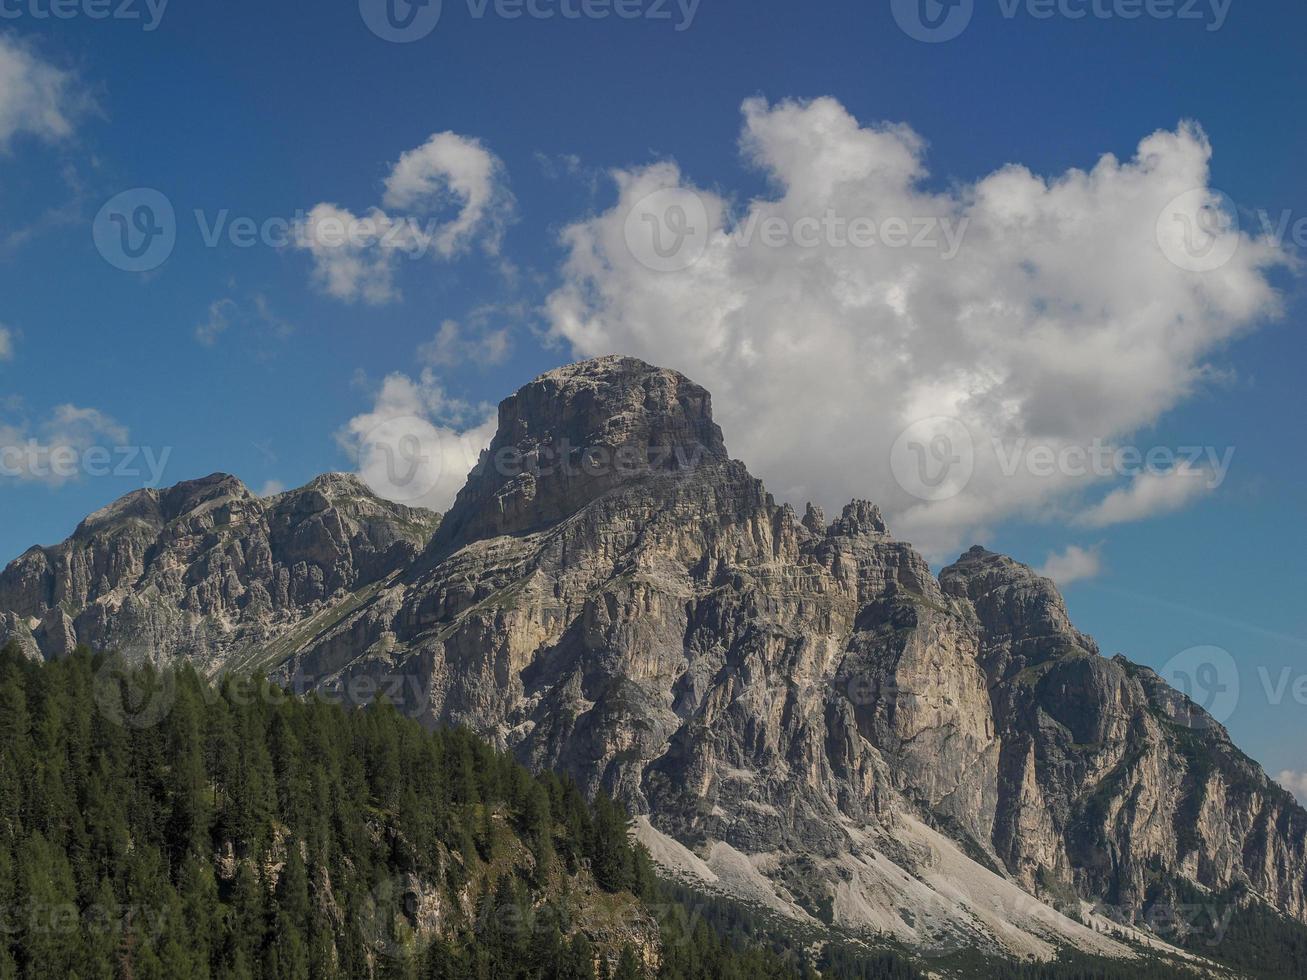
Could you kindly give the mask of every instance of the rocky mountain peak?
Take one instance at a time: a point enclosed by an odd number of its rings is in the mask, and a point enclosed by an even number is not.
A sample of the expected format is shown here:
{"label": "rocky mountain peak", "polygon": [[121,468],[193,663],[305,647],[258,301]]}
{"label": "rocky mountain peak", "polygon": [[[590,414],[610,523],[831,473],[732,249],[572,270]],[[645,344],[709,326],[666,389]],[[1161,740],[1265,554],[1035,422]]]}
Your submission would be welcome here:
{"label": "rocky mountain peak", "polygon": [[165,517],[171,520],[205,507],[232,500],[247,501],[256,499],[255,495],[236,477],[223,473],[215,473],[203,478],[183,482],[160,492],[159,499]]}
{"label": "rocky mountain peak", "polygon": [[1095,641],[1074,629],[1063,597],[1052,580],[1040,575],[1027,565],[976,545],[939,574],[939,583],[945,594],[969,601],[990,639],[984,652],[987,672],[1006,676],[1051,653],[1075,650],[1097,653]]}
{"label": "rocky mountain peak", "polygon": [[877,505],[865,500],[855,500],[844,507],[840,518],[832,525],[831,533],[836,535],[855,536],[868,534],[887,535],[888,530],[880,509]]}
{"label": "rocky mountain peak", "polygon": [[634,481],[719,464],[729,459],[720,429],[713,419],[709,392],[676,371],[658,368],[632,357],[607,356],[551,371],[533,380],[500,404],[497,433],[446,516],[434,547],[442,551],[490,536],[525,533],[554,524],[615,487]]}
{"label": "rocky mountain peak", "polygon": [[75,540],[110,534],[138,523],[160,528],[193,512],[231,501],[251,501],[255,497],[238,478],[222,473],[215,473],[203,478],[183,482],[164,489],[146,488],[132,492],[116,500],[85,518],[74,532]]}
{"label": "rocky mountain peak", "polygon": [[936,577],[911,545],[893,539],[875,505],[854,499],[832,523],[811,504],[801,519],[727,454],[706,391],[681,375],[630,358],[607,357],[546,373],[500,405],[498,432],[433,541],[437,516],[377,499],[357,479],[335,473],[263,501],[226,475],[131,495],[88,519],[89,536],[29,552],[0,574],[0,643],[11,637],[35,655],[58,656],[78,644],[194,659],[203,669],[264,667],[282,682],[311,685],[366,678],[370,691],[401,678],[406,710],[430,724],[467,725],[537,768],[567,770],[588,793],[604,788],[638,813],[640,836],[671,871],[809,923],[823,921],[939,951],[969,944],[1047,959],[1063,942],[1108,955],[1130,955],[1118,941],[1038,903],[1075,895],[1140,916],[1150,902],[1200,886],[1215,895],[1237,888],[1307,922],[1307,815],[1192,702],[1126,658],[1107,659],[1073,626],[1055,584],[1020,562],[976,546]]}
{"label": "rocky mountain peak", "polygon": [[806,506],[806,510],[802,522],[803,526],[816,535],[824,535],[827,530],[827,523],[824,511],[821,507],[809,502]]}
{"label": "rocky mountain peak", "polygon": [[49,548],[32,548],[0,573],[0,643],[12,638],[34,655],[60,656],[81,644],[157,660],[183,654],[204,665],[219,662],[235,649],[247,652],[289,632],[306,619],[355,600],[359,592],[405,569],[427,544],[438,522],[437,515],[378,499],[354,476],[328,473],[305,487],[262,500],[232,475],[217,473],[160,490],[149,488],[132,492],[87,517],[67,541]]}
{"label": "rocky mountain peak", "polygon": [[370,497],[374,495],[361,478],[352,473],[332,472],[317,476],[303,487],[296,491],[289,491],[289,493],[318,492],[332,498],[347,497]]}

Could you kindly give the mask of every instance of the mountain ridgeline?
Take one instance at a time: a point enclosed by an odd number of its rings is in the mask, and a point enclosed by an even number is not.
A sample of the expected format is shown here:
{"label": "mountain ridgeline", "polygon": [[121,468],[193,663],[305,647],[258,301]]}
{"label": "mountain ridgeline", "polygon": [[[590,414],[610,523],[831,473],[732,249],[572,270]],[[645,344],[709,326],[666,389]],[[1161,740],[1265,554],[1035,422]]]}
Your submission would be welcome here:
{"label": "mountain ridgeline", "polygon": [[1307,923],[1307,813],[1232,744],[1223,728],[1144,666],[1105,656],[1072,625],[1054,585],[1012,559],[975,548],[936,576],[909,544],[895,540],[875,506],[855,500],[834,520],[778,504],[726,449],[706,391],[678,373],[611,356],[548,372],[502,403],[495,440],[444,517],[378,500],[352,477],[326,476],[303,489],[262,501],[229,476],[134,494],[91,517],[62,545],[27,552],[0,575],[0,634],[34,658],[60,659],[80,644],[159,663],[185,659],[210,676],[256,668],[297,689],[385,695],[395,708],[430,728],[466,727],[536,772],[563,772],[587,799],[610,795],[632,811],[638,836],[660,869],[692,888],[742,901],[800,927],[872,935],[939,959],[964,951],[1048,961],[1068,946],[1099,957],[1138,958],[1141,941],[1203,951],[1251,909]]}

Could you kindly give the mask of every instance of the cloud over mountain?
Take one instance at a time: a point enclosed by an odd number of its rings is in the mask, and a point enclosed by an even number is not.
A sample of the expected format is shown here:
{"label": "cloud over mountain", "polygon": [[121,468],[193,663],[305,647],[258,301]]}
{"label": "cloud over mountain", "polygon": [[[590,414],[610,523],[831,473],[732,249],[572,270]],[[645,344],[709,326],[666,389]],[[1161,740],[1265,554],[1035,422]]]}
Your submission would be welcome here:
{"label": "cloud over mountain", "polygon": [[[928,181],[924,140],[905,125],[863,125],[833,98],[807,102],[746,100],[740,151],[771,180],[771,193],[745,202],[692,183],[671,160],[613,173],[619,195],[612,207],[566,228],[564,280],[546,304],[553,334],[580,356],[622,351],[679,368],[714,392],[728,443],[783,498],[832,504],[857,496],[881,500],[895,526],[935,554],[953,548],[964,534],[1011,515],[1060,508],[1104,475],[1003,465],[1015,445],[1040,446],[1053,454],[1131,438],[1210,380],[1212,351],[1280,308],[1266,271],[1287,258],[1278,247],[1240,231],[1209,184],[1212,148],[1200,128],[1190,123],[1145,137],[1130,161],[1106,154],[1089,168],[1044,177],[1014,163],[978,180],[941,189]],[[914,424],[927,427],[913,448],[925,466],[964,461],[967,469],[947,493],[924,494],[893,462],[895,445]]]}

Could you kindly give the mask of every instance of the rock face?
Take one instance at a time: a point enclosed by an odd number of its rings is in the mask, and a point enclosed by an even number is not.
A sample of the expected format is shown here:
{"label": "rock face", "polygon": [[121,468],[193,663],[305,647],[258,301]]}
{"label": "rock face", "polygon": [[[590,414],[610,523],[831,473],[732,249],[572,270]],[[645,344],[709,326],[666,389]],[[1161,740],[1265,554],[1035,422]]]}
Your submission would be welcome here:
{"label": "rock face", "polygon": [[[293,684],[376,691],[430,724],[468,724],[536,767],[557,767],[628,802],[655,857],[678,872],[792,915],[885,932],[926,950],[973,943],[1044,957],[1063,941],[1106,954],[1129,955],[1116,939],[1050,909],[1072,896],[1116,906],[1126,918],[1189,885],[1215,894],[1236,886],[1307,922],[1307,814],[1232,745],[1223,729],[1144,667],[1105,657],[1073,627],[1054,585],[1013,560],[975,548],[936,577],[910,545],[894,540],[875,506],[855,500],[831,523],[814,507],[799,517],[727,455],[706,391],[680,375],[627,358],[604,358],[545,374],[502,404],[497,436],[428,545],[415,513],[349,492],[347,508],[319,488],[260,503],[221,479],[127,499],[92,519],[61,549],[28,553],[0,577],[0,608],[39,621],[31,637],[48,656],[74,643],[166,636],[169,651],[231,661],[253,647]],[[222,619],[226,640],[198,648],[176,624]],[[220,532],[238,519],[259,533]]]}
{"label": "rock face", "polygon": [[150,489],[134,492],[84,520],[70,539],[53,548],[32,548],[0,573],[0,642],[11,636],[32,653],[56,658],[81,644],[163,661],[182,655],[211,670],[238,658],[253,662],[300,629],[360,601],[364,594],[406,567],[427,543],[438,522],[436,515],[381,501],[352,476],[326,474],[299,490],[261,500],[234,477],[218,474],[160,491]]}

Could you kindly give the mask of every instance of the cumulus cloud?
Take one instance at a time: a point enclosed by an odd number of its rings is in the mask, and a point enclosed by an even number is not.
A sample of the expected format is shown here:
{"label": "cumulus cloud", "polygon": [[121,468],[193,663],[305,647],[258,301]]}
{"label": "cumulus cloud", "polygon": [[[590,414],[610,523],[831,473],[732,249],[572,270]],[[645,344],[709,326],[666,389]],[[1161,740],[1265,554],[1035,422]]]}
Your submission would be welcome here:
{"label": "cumulus cloud", "polygon": [[1303,805],[1307,805],[1307,772],[1296,772],[1292,770],[1282,770],[1277,777],[1277,781],[1286,789],[1293,793]]}
{"label": "cumulus cloud", "polygon": [[[502,161],[477,140],[448,132],[433,135],[423,146],[403,153],[386,179],[382,207],[373,207],[361,216],[330,202],[316,205],[296,230],[295,245],[312,254],[317,283],[333,298],[379,305],[400,298],[394,279],[400,258],[432,256],[448,261],[477,245],[489,255],[498,255],[504,230],[512,218],[515,204]],[[458,213],[444,222],[437,216],[455,207]]]}
{"label": "cumulus cloud", "polygon": [[505,226],[511,215],[513,204],[502,162],[478,141],[449,132],[434,135],[422,146],[402,154],[385,183],[384,206],[411,214],[431,214],[452,202],[461,208],[456,217],[439,228],[433,239],[436,250],[444,257],[451,257],[478,240],[484,249],[493,254],[498,252]]}
{"label": "cumulus cloud", "polygon": [[494,435],[497,418],[495,411],[487,406],[474,406],[450,397],[429,368],[416,379],[399,372],[387,376],[377,392],[372,409],[351,419],[337,435],[339,444],[356,461],[360,478],[379,496],[392,501],[443,512],[449,508],[467,476]]}
{"label": "cumulus cloud", "polygon": [[1051,579],[1059,585],[1064,587],[1074,582],[1098,577],[1102,570],[1101,545],[1087,548],[1071,545],[1062,552],[1050,554],[1042,567],[1037,570],[1039,574]]}
{"label": "cumulus cloud", "polygon": [[0,35],[0,151],[4,150],[16,135],[24,133],[49,141],[59,140],[71,134],[75,117],[84,109],[86,99],[78,90],[74,75],[42,60],[29,46],[9,35]]}
{"label": "cumulus cloud", "polygon": [[[1266,271],[1289,260],[1279,248],[1224,221],[1209,186],[1210,145],[1191,123],[1147,136],[1129,161],[1106,154],[1088,169],[1042,177],[1015,163],[975,181],[938,189],[926,182],[925,141],[905,125],[862,125],[832,98],[808,102],[744,102],[741,153],[770,179],[771,192],[741,204],[691,183],[671,160],[615,173],[616,204],[565,229],[564,283],[546,301],[553,334],[580,356],[624,352],[682,370],[710,389],[730,447],[784,499],[836,505],[855,496],[879,499],[900,533],[941,557],[970,533],[1011,514],[1048,511],[1101,476],[1007,470],[1002,450],[1026,442],[1061,450],[1127,438],[1185,399],[1212,376],[1207,358],[1220,345],[1280,309]],[[1195,273],[1175,251],[1174,229],[1186,218],[1205,235],[1203,254],[1223,256],[1223,265]],[[924,493],[905,465],[941,465],[964,463],[944,493]],[[925,419],[931,438],[899,440]],[[898,442],[902,466],[892,466]]]}
{"label": "cumulus cloud", "polygon": [[13,335],[11,330],[0,323],[0,362],[12,360],[13,354]]}
{"label": "cumulus cloud", "polygon": [[[104,469],[113,450],[126,444],[129,437],[128,429],[97,409],[64,404],[56,407],[48,418],[34,424],[26,420],[0,423],[0,479],[44,483],[54,487],[79,479],[86,471],[85,462]],[[98,453],[93,462],[89,454],[93,449]]]}
{"label": "cumulus cloud", "polygon": [[1206,470],[1183,463],[1163,473],[1146,472],[1139,474],[1126,486],[1115,489],[1096,505],[1076,517],[1075,523],[1085,526],[1099,528],[1138,521],[1179,510],[1197,498],[1211,492],[1214,488],[1213,476]]}

